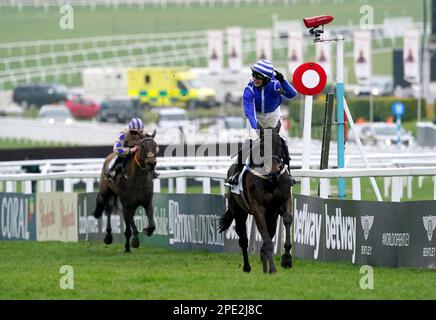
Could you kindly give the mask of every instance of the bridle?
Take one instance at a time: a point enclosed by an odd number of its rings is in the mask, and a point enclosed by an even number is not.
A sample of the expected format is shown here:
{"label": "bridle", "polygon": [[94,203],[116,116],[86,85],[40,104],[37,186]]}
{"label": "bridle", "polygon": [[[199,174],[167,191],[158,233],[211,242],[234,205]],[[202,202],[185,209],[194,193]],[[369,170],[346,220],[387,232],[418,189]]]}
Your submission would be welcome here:
{"label": "bridle", "polygon": [[[282,159],[278,156],[274,155],[272,155],[265,158],[264,162],[265,164],[265,160],[271,159],[275,159],[279,164],[279,169],[278,173],[275,174],[277,178],[281,176],[286,170],[286,168],[284,164]],[[269,181],[271,180],[272,174],[271,172],[267,174],[263,174],[259,172],[250,166],[248,164],[247,168],[249,172],[256,176]],[[267,134],[268,135],[275,135],[280,137],[280,133],[271,132],[273,133]],[[262,138],[258,138],[254,143],[255,143],[260,140],[264,139],[265,135],[262,135]],[[281,148],[281,143],[280,146]]]}
{"label": "bridle", "polygon": [[[142,170],[147,170],[148,168],[147,164],[143,164],[144,166],[141,165],[141,160],[138,155],[139,154],[139,150],[138,148],[135,152],[134,159],[135,164]],[[152,137],[146,137],[142,139],[139,144],[141,144],[145,141],[150,140],[154,141],[154,138]],[[147,154],[146,157],[146,158],[150,158],[154,157],[154,154],[151,156]]]}

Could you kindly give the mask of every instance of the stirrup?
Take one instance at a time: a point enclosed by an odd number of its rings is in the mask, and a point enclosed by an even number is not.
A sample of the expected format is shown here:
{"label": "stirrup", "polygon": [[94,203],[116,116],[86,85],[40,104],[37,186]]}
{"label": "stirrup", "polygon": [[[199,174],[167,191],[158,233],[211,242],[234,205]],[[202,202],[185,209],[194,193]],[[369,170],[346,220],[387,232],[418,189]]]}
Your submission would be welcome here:
{"label": "stirrup", "polygon": [[295,177],[291,174],[289,173],[291,185],[291,187],[295,185],[296,183]]}

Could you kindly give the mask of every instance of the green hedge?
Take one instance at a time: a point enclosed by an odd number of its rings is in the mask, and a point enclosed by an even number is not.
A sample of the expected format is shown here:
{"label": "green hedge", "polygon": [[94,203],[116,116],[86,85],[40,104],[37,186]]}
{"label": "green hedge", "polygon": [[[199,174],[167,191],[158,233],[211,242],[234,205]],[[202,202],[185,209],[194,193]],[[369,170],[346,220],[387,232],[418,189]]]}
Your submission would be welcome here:
{"label": "green hedge", "polygon": [[[406,105],[406,110],[402,120],[405,121],[415,121],[417,118],[418,99],[400,99],[393,97],[374,97],[373,103],[374,109],[374,121],[385,121],[392,115],[391,106],[394,102],[402,102]],[[369,121],[369,97],[365,97],[361,98],[346,98],[349,107],[354,121],[362,117],[365,121]],[[324,120],[325,106],[325,96],[321,96],[318,98],[314,99],[312,117],[312,126],[322,125]],[[291,101],[287,104],[289,112],[289,117],[299,124],[300,118],[300,99],[296,99]],[[426,118],[427,114],[426,113],[425,101],[423,99],[421,110],[421,118]],[[333,118],[334,120],[336,117],[336,100],[335,102]]]}

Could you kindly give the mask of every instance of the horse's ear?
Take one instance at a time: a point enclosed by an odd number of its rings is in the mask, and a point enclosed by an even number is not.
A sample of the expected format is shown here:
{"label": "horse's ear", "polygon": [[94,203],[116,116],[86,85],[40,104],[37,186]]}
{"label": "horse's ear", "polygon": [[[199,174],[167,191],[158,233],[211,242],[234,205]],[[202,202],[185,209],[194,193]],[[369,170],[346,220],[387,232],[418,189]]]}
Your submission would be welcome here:
{"label": "horse's ear", "polygon": [[281,122],[279,119],[277,126],[275,127],[275,131],[278,132],[280,131],[281,126]]}
{"label": "horse's ear", "polygon": [[146,135],[147,137],[151,137],[154,138],[156,134],[156,129],[154,129],[153,133],[151,135],[147,134]]}

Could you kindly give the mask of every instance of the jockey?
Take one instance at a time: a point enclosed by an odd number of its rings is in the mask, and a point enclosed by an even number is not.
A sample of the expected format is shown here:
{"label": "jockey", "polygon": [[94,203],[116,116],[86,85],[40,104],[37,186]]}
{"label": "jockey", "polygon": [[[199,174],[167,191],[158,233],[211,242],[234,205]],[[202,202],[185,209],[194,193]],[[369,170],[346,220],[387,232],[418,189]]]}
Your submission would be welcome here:
{"label": "jockey", "polygon": [[[282,95],[290,100],[298,94],[292,86],[284,77],[281,73],[275,70],[271,62],[267,60],[260,60],[251,66],[252,74],[252,78],[244,90],[243,97],[243,109],[248,122],[247,126],[248,136],[243,147],[239,150],[237,164],[233,173],[228,180],[229,185],[238,185],[238,176],[244,167],[242,153],[248,152],[247,148],[253,138],[257,136],[256,129],[258,129],[258,123],[263,127],[276,127],[281,118],[281,114],[280,105],[282,101]],[[281,134],[284,158],[283,160],[289,171],[289,160],[290,162],[289,151],[285,139],[283,136],[285,126],[281,125],[282,130]]]}
{"label": "jockey", "polygon": [[[144,127],[143,121],[139,118],[133,118],[129,123],[128,127],[123,129],[118,135],[118,137],[113,147],[113,151],[117,154],[116,161],[115,159],[113,166],[109,170],[106,176],[107,179],[114,181],[117,174],[123,170],[129,158],[133,154],[137,151],[138,145],[145,136]],[[153,178],[157,178],[159,175],[155,170],[153,166]]]}

